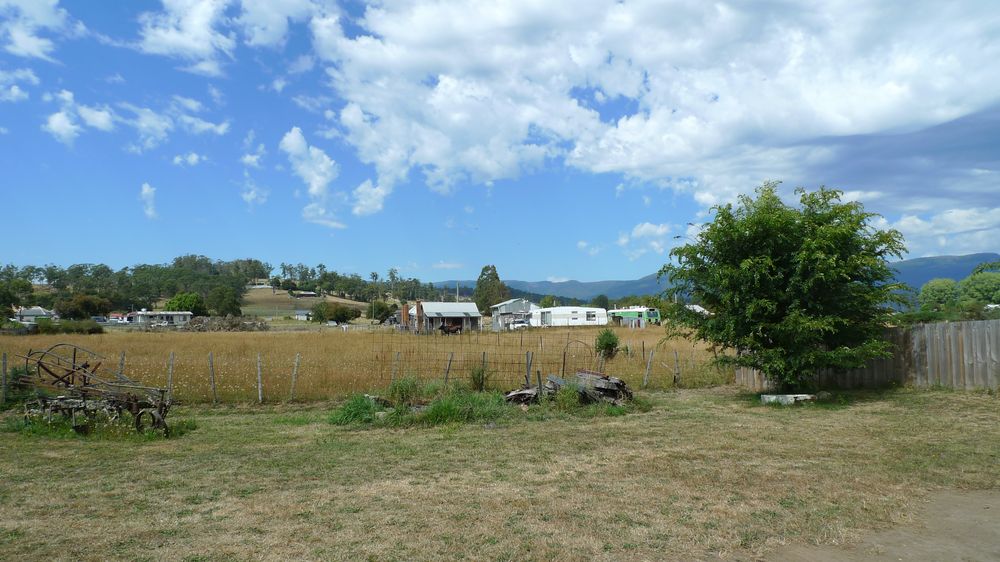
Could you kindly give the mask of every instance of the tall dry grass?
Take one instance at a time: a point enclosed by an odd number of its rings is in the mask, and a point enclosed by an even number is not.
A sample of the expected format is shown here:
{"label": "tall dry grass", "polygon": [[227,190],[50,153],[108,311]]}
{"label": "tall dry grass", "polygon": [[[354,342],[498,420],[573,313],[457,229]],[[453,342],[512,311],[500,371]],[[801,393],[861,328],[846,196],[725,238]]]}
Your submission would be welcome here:
{"label": "tall dry grass", "polygon": [[77,344],[106,357],[98,373],[110,374],[118,368],[120,353],[125,353],[125,375],[150,385],[166,386],[170,353],[174,354],[173,386],[175,398],[187,402],[211,402],[208,355],[211,351],[220,402],[256,401],[257,358],[260,354],[265,401],[289,400],[295,354],[301,355],[294,397],[304,400],[329,399],[354,392],[385,388],[392,378],[409,375],[428,380],[445,378],[467,381],[474,368],[485,363],[491,388],[508,389],[524,383],[528,351],[532,354],[531,375],[533,384],[539,371],[544,376],[599,368],[639,389],[649,361],[649,388],[673,388],[675,372],[679,373],[679,387],[699,387],[727,383],[731,374],[710,366],[711,353],[702,346],[680,339],[664,339],[664,330],[654,327],[641,330],[615,328],[624,349],[613,359],[602,364],[592,349],[598,328],[551,328],[499,334],[487,332],[451,336],[410,334],[385,331],[359,332],[322,331],[314,332],[220,333],[152,333],[130,332],[85,336],[0,336],[0,350],[11,356],[65,342]]}

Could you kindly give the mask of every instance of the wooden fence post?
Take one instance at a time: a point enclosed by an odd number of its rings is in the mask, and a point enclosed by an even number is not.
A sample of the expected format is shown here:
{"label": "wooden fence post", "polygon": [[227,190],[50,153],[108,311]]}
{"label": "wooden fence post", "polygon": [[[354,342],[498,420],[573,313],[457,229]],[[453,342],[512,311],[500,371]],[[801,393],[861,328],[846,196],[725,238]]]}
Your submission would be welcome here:
{"label": "wooden fence post", "polygon": [[482,367],[484,371],[486,370],[487,366],[487,352],[483,350],[482,355]]}
{"label": "wooden fence post", "polygon": [[0,367],[0,406],[4,405],[6,401],[8,368],[7,367],[7,352],[2,352],[2,367]]}
{"label": "wooden fence post", "polygon": [[675,388],[679,385],[680,377],[680,369],[678,351],[674,350],[675,365],[673,379],[673,385]]}
{"label": "wooden fence post", "polygon": [[526,353],[526,369],[525,373],[526,387],[530,387],[530,377],[532,365],[532,360],[533,358],[531,350]]}
{"label": "wooden fence post", "polygon": [[454,352],[450,352],[447,363],[444,375],[444,384],[447,385],[448,383],[450,370],[453,360]]}
{"label": "wooden fence post", "polygon": [[560,376],[564,378],[565,376],[566,361],[567,355],[567,353],[564,349],[562,360],[561,374]]}
{"label": "wooden fence post", "polygon": [[400,366],[401,352],[397,351],[395,355],[395,359],[390,375],[390,384],[394,383],[395,379],[397,375],[397,370]]}
{"label": "wooden fence post", "polygon": [[538,390],[537,395],[540,401],[543,393],[543,389],[541,377],[541,371],[537,369],[536,373],[537,383],[537,388]]}
{"label": "wooden fence post", "polygon": [[262,372],[262,359],[261,354],[262,353],[258,352],[257,357],[257,379],[258,401],[259,404],[262,404],[263,400]]}
{"label": "wooden fence post", "polygon": [[214,366],[213,352],[210,351],[208,355],[208,361],[210,380],[211,387],[212,391],[213,405],[217,405],[218,401],[216,381]]}
{"label": "wooden fence post", "polygon": [[655,350],[650,350],[647,361],[646,366],[642,387],[645,388],[648,386],[649,377],[654,356]]}
{"label": "wooden fence post", "polygon": [[123,350],[120,354],[119,365],[118,364],[117,377],[121,380],[124,376],[124,370],[126,358],[126,354]]}
{"label": "wooden fence post", "polygon": [[295,359],[291,380],[290,396],[289,401],[294,401],[295,397],[295,390],[297,381],[297,377],[301,358],[300,353],[297,353]]}
{"label": "wooden fence post", "polygon": [[172,399],[173,378],[174,368],[174,361],[175,355],[173,351],[171,351],[169,357],[168,367],[167,384],[167,394],[168,400]]}

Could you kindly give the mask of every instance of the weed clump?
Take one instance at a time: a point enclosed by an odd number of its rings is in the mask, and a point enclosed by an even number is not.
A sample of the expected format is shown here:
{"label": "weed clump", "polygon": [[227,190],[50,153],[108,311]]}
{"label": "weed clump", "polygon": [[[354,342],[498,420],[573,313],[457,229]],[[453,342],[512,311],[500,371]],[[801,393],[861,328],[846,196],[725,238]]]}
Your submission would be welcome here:
{"label": "weed clump", "polygon": [[616,333],[611,328],[605,328],[598,333],[595,343],[595,351],[601,356],[608,360],[613,359],[619,350],[620,340]]}
{"label": "weed clump", "polygon": [[470,381],[472,389],[477,392],[485,392],[488,381],[489,373],[486,367],[482,365],[477,365],[472,368],[470,372]]}

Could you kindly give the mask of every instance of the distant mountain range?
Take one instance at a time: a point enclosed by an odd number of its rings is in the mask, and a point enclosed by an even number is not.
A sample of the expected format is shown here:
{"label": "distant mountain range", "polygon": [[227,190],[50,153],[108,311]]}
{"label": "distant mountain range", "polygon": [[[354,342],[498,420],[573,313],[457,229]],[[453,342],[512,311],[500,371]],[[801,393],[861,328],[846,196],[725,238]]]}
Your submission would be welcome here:
{"label": "distant mountain range", "polygon": [[[647,295],[662,292],[666,286],[657,280],[656,273],[634,280],[596,281],[592,282],[568,281],[562,282],[503,280],[509,287],[518,291],[538,295],[550,295],[587,301],[602,293],[612,299],[633,295]],[[918,258],[896,262],[892,265],[897,272],[896,279],[918,290],[924,283],[934,278],[950,278],[959,280],[969,275],[975,267],[981,263],[1000,259],[1000,253],[978,253],[960,256],[941,256]],[[475,280],[451,280],[435,283],[437,287],[455,287],[456,283],[469,288],[475,287]]]}

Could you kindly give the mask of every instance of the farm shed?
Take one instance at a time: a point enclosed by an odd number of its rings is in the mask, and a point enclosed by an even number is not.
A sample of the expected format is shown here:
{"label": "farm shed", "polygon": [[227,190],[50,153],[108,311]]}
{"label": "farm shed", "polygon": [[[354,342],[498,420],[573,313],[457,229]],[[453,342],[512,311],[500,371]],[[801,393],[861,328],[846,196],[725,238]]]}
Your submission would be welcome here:
{"label": "farm shed", "polygon": [[568,306],[561,306],[557,307],[539,308],[530,312],[530,325],[534,327],[555,326],[599,326],[608,324],[608,314],[605,309],[594,307]]}
{"label": "farm shed", "polygon": [[457,327],[463,331],[474,330],[479,330],[481,326],[481,316],[474,302],[427,302],[417,301],[414,305],[404,308],[401,317],[401,324],[411,330],[421,332],[428,332],[440,329],[442,325],[453,329]]}
{"label": "farm shed", "polygon": [[523,298],[515,298],[491,306],[492,327],[494,331],[499,331],[508,329],[513,322],[517,320],[527,320],[530,315],[531,311],[539,308],[537,305]]}
{"label": "farm shed", "polygon": [[300,321],[311,321],[311,310],[295,310],[294,319]]}

